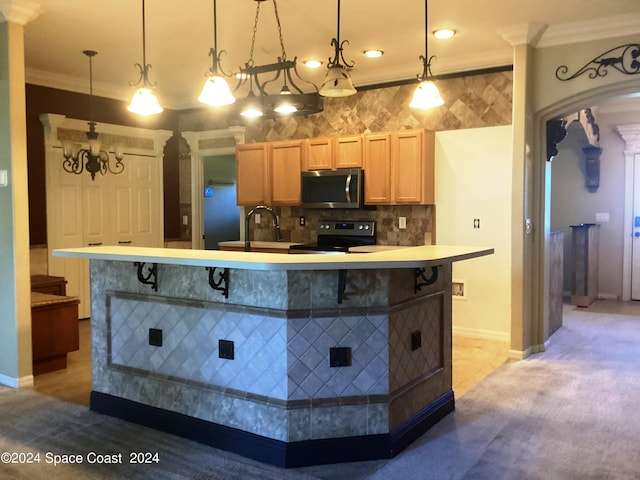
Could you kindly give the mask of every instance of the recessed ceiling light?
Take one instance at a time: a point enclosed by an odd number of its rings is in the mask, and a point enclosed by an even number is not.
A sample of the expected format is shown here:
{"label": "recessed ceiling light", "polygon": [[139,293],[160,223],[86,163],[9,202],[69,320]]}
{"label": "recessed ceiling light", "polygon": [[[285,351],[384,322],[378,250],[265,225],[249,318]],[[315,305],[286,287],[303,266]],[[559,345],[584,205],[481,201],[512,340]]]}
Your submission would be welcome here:
{"label": "recessed ceiling light", "polygon": [[367,50],[363,52],[366,57],[371,58],[377,58],[381,57],[384,53],[384,51],[380,49],[375,49],[371,50]]}
{"label": "recessed ceiling light", "polygon": [[304,65],[308,68],[314,69],[318,68],[323,65],[321,64],[324,63],[318,60],[308,60],[304,62]]}
{"label": "recessed ceiling light", "polygon": [[440,39],[448,39],[453,37],[456,33],[456,31],[452,29],[438,29],[433,32],[435,38]]}

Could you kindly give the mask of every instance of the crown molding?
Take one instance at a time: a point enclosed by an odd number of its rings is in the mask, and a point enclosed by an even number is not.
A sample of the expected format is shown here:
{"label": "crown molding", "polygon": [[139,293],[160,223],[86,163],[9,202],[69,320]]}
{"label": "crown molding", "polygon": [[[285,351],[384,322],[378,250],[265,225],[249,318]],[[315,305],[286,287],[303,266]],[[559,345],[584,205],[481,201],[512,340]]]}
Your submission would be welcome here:
{"label": "crown molding", "polygon": [[34,2],[27,0],[0,0],[0,18],[5,22],[14,23],[24,25],[32,21],[42,14],[44,10],[39,3]]}
{"label": "crown molding", "polygon": [[567,23],[550,26],[544,33],[537,45],[538,48],[543,48],[568,44],[579,43],[597,40],[619,37],[623,35],[629,35],[640,34],[640,14],[623,15],[603,18],[588,21]]}

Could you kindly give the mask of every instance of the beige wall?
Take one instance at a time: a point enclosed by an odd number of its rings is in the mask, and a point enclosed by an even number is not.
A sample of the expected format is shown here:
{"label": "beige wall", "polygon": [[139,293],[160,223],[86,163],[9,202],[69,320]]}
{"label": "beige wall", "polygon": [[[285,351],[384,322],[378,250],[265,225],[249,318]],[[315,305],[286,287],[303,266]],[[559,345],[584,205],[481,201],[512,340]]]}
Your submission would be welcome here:
{"label": "beige wall", "polygon": [[[461,335],[508,340],[510,335],[511,310],[511,233],[508,227],[511,214],[511,201],[512,149],[512,126],[501,126],[476,129],[440,132],[436,133],[436,183],[438,187],[436,195],[438,243],[456,245],[469,245],[495,248],[494,255],[457,263],[453,267],[453,281],[465,283],[465,298],[453,298],[453,332]],[[474,228],[473,220],[480,219],[480,228]]]}

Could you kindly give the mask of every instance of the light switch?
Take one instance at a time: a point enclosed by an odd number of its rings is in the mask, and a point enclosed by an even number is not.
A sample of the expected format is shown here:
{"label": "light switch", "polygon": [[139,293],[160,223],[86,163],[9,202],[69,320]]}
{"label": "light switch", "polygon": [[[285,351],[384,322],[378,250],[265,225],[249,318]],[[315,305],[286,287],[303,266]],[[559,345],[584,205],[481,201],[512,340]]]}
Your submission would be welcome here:
{"label": "light switch", "polygon": [[8,171],[6,170],[0,170],[0,187],[4,187],[8,186]]}
{"label": "light switch", "polygon": [[609,222],[609,213],[607,212],[603,213],[596,213],[595,215],[595,219],[596,223],[605,223]]}

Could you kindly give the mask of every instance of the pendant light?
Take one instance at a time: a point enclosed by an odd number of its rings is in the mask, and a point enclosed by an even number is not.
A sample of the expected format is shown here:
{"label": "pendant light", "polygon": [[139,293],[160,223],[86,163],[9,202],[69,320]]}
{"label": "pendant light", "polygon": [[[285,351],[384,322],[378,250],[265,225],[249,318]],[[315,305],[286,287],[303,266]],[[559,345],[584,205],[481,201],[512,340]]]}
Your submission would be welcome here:
{"label": "pendant light", "polygon": [[110,154],[107,148],[102,148],[102,142],[95,128],[96,124],[93,120],[93,78],[92,59],[98,52],[91,50],[84,50],[83,54],[89,58],[89,130],[85,133],[89,147],[88,149],[82,149],[80,145],[70,140],[63,140],[62,143],[64,160],[62,165],[64,170],[69,173],[79,175],[85,170],[90,174],[93,182],[97,173],[104,175],[108,172],[115,174],[120,174],[124,169],[124,165],[122,162],[124,154],[122,145],[116,145],[114,149],[115,158],[115,162],[111,162]]}
{"label": "pendant light", "polygon": [[207,75],[207,80],[206,80],[198,100],[202,103],[215,107],[233,104],[236,100],[232,94],[229,86],[226,80],[218,74],[219,70],[223,75],[230,76],[225,74],[220,66],[220,57],[225,51],[218,51],[217,42],[217,15],[216,0],[213,0],[213,48],[210,49],[209,54],[212,58],[212,66]]}
{"label": "pendant light", "polygon": [[423,62],[423,70],[422,74],[417,76],[420,82],[414,93],[413,97],[409,105],[410,108],[421,109],[428,109],[445,104],[436,86],[432,81],[428,79],[432,74],[430,69],[431,61],[436,56],[428,57],[428,0],[425,0],[425,55],[419,57]]}
{"label": "pendant light", "polygon": [[[346,40],[340,42],[340,8],[341,2],[338,0],[337,25],[337,36],[331,39],[331,44],[335,49],[335,55],[333,59],[330,58],[328,64],[328,71],[324,81],[319,91],[320,95],[327,97],[340,97],[349,96],[357,93],[349,74],[349,69],[355,65],[354,63],[348,64],[345,60],[343,54],[343,45],[350,43]],[[341,59],[343,64],[339,63]]]}
{"label": "pendant light", "polygon": [[142,64],[136,63],[135,66],[137,66],[140,72],[140,78],[136,83],[130,84],[133,86],[139,85],[142,81],[142,86],[135,92],[128,108],[130,112],[142,115],[149,115],[161,113],[163,109],[160,104],[152,89],[156,85],[150,83],[148,76],[148,72],[152,65],[146,63],[146,41],[145,18],[145,0],[142,0],[142,26],[143,40],[142,44],[143,48],[143,60]]}

